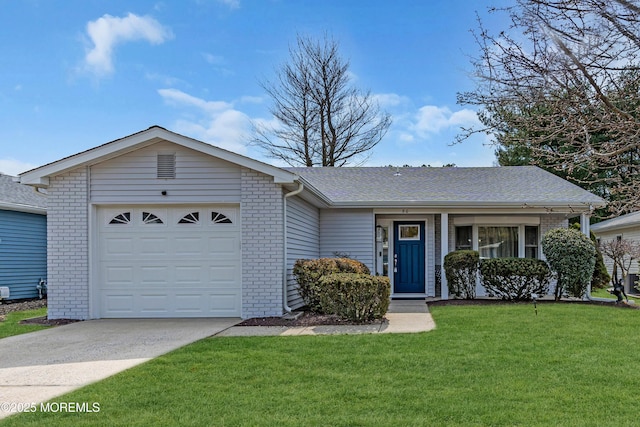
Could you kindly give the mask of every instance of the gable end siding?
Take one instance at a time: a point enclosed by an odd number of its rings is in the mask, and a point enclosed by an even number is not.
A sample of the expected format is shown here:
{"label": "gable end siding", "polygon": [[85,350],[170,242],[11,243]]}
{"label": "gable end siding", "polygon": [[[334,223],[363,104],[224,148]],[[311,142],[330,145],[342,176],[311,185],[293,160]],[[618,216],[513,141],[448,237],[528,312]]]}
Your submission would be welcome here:
{"label": "gable end siding", "polygon": [[[91,202],[96,203],[240,203],[241,179],[240,167],[226,161],[209,157],[190,149],[167,142],[161,142],[95,165],[91,167]],[[175,154],[175,178],[158,178],[158,154]],[[163,196],[161,191],[166,191],[167,195]]]}
{"label": "gable end siding", "polygon": [[320,254],[320,245],[319,210],[299,197],[295,196],[287,200],[287,263],[288,285],[287,292],[289,307],[296,309],[302,307],[304,303],[297,290],[297,284],[292,274],[293,266],[298,259],[312,259],[319,258]]}
{"label": "gable end siding", "polygon": [[9,299],[33,298],[38,297],[37,285],[41,279],[46,279],[46,267],[47,263],[46,256],[46,216],[37,214],[14,211],[0,210],[0,287],[9,287],[10,293]]}
{"label": "gable end siding", "polygon": [[346,253],[349,257],[364,263],[374,273],[374,249],[375,218],[372,209],[321,209],[320,214],[320,257],[335,257],[335,252]]}
{"label": "gable end siding", "polygon": [[81,168],[51,178],[48,193],[47,247],[48,295],[48,319],[71,318],[69,319],[89,319],[89,264],[87,196],[88,188],[86,168]]}

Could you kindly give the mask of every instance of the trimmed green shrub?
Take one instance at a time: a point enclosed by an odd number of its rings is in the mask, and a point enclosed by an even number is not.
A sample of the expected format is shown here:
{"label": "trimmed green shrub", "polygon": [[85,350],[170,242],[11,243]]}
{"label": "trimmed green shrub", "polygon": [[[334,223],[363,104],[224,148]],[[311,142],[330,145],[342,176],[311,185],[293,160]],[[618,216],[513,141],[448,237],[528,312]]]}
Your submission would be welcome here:
{"label": "trimmed green shrub", "polygon": [[390,299],[390,283],[388,277],[351,273],[335,273],[321,277],[319,283],[322,290],[320,294],[320,305],[323,313],[337,315],[344,319],[356,322],[365,322],[382,318],[388,310]]}
{"label": "trimmed green shrub", "polygon": [[[603,255],[598,247],[596,235],[591,231],[590,234],[590,238],[596,247],[596,260],[591,282],[592,289],[602,289],[608,287],[610,282],[611,278],[604,263]],[[580,229],[580,223],[573,223],[571,227],[579,231]]]}
{"label": "trimmed green shrub", "polygon": [[496,258],[494,259],[483,259],[480,263],[480,273],[482,282],[489,296],[498,297],[505,300],[520,301],[532,299],[532,294],[545,295],[548,293],[551,276],[551,272],[545,261],[527,258]]}
{"label": "trimmed green shrub", "polygon": [[295,262],[293,269],[293,273],[297,281],[299,293],[310,310],[314,312],[321,312],[320,301],[320,296],[322,289],[319,282],[321,277],[335,273],[356,273],[369,275],[370,271],[367,266],[357,260],[346,258],[322,258],[318,259],[300,259]]}
{"label": "trimmed green shrub", "polygon": [[558,301],[562,296],[569,295],[580,298],[584,295],[592,277],[596,259],[596,248],[593,242],[581,232],[574,229],[552,229],[543,236],[542,243],[542,248],[551,269],[556,275],[557,279],[555,297]]}
{"label": "trimmed green shrub", "polygon": [[476,295],[475,293],[479,259],[479,252],[471,250],[459,250],[450,253],[445,256],[444,263],[445,273],[449,292],[459,298],[470,299],[474,299]]}

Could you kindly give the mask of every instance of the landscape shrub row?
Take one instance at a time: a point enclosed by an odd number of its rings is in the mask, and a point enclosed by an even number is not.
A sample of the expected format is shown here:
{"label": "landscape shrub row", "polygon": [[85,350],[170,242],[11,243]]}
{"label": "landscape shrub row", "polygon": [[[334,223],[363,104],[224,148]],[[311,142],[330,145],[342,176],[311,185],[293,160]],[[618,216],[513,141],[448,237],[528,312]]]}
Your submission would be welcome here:
{"label": "landscape shrub row", "polygon": [[349,273],[370,275],[370,270],[364,264],[356,260],[348,258],[320,258],[318,259],[300,259],[295,262],[293,269],[293,273],[296,278],[300,295],[303,299],[310,310],[314,312],[322,312],[321,303],[321,296],[323,292],[323,288],[320,283],[320,278],[331,274],[340,273]]}
{"label": "landscape shrub row", "polygon": [[338,315],[342,318],[357,322],[364,322],[382,318],[386,313],[389,305],[390,291],[390,285],[388,277],[370,275],[370,270],[361,262],[347,258],[321,258],[308,260],[304,259],[297,260],[293,269],[298,285],[299,292],[305,303],[310,310],[318,313]]}
{"label": "landscape shrub row", "polygon": [[544,295],[548,293],[551,279],[555,277],[557,281],[555,293],[556,300],[564,296],[582,297],[586,293],[587,287],[594,277],[594,267],[596,263],[597,253],[594,242],[575,228],[550,230],[544,235],[541,244],[547,261],[524,258],[508,258],[480,259],[477,251],[463,250],[455,251],[446,255],[444,262],[445,273],[450,293],[458,298],[475,299],[475,288],[478,277],[489,295],[508,300],[530,300],[535,295]]}
{"label": "landscape shrub row", "polygon": [[548,292],[551,276],[551,272],[545,262],[541,260],[524,258],[510,258],[480,259],[477,251],[463,250],[452,252],[445,256],[444,267],[450,293],[456,297],[466,299],[475,299],[475,290],[478,277],[487,292],[488,296],[517,301],[532,299],[534,294],[544,295]]}

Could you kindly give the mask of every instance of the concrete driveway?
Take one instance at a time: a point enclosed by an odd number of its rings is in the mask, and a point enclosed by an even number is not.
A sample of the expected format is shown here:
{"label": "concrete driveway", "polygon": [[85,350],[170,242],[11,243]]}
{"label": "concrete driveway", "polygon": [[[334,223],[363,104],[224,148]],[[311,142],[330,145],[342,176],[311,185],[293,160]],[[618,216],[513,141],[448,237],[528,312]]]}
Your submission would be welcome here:
{"label": "concrete driveway", "polygon": [[105,319],[80,322],[26,334],[0,339],[0,418],[8,416],[23,404],[40,403],[102,379],[193,342],[216,334],[240,322],[239,318],[214,318],[208,319]]}

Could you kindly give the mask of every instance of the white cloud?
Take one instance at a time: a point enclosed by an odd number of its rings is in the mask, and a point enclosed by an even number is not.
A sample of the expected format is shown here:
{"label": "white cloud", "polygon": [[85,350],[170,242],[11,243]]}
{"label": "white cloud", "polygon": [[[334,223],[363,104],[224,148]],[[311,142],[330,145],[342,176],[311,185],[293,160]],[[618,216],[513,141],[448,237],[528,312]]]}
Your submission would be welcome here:
{"label": "white cloud", "polygon": [[161,89],[157,91],[167,104],[180,108],[184,107],[196,109],[200,117],[196,119],[179,119],[176,123],[176,132],[181,133],[222,148],[242,154],[246,154],[247,149],[246,144],[251,132],[251,121],[246,114],[234,108],[233,104],[223,101],[208,101],[188,94],[176,89]]}
{"label": "white cloud", "polygon": [[467,109],[463,109],[458,111],[453,112],[447,107],[441,107],[428,105],[420,108],[417,113],[412,128],[419,136],[425,137],[429,134],[435,134],[454,127],[469,126],[480,123],[475,111]]}
{"label": "white cloud", "polygon": [[373,99],[377,101],[381,108],[395,107],[408,104],[410,102],[409,98],[399,95],[392,93],[385,94],[372,94]]}
{"label": "white cloud", "polygon": [[227,6],[231,9],[238,9],[240,6],[240,0],[217,0],[221,3]]}
{"label": "white cloud", "polygon": [[35,168],[37,166],[33,164],[9,158],[4,159],[0,159],[0,173],[7,175],[16,176],[21,173]]}
{"label": "white cloud", "polygon": [[225,57],[221,56],[215,55],[208,53],[203,53],[202,55],[205,61],[210,64],[215,65],[222,65],[226,63]]}
{"label": "white cloud", "polygon": [[87,70],[99,76],[110,75],[114,71],[113,60],[114,50],[117,45],[125,42],[143,40],[153,44],[160,44],[173,37],[171,30],[149,16],[140,16],[130,13],[124,17],[116,17],[106,14],[94,21],[90,21],[87,25],[87,33],[94,46],[88,51],[85,57],[85,66]]}

